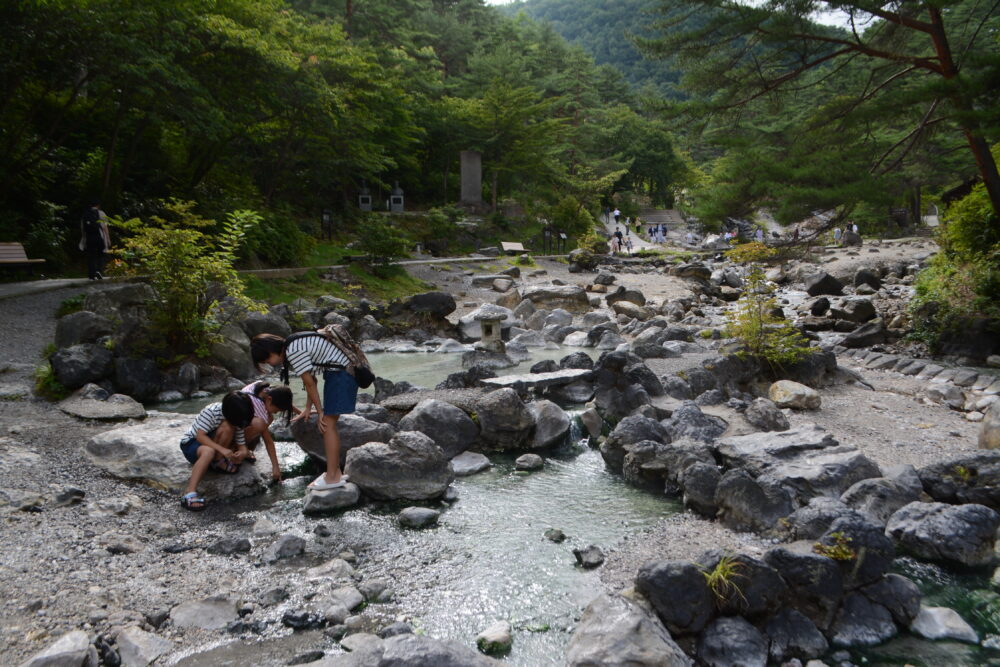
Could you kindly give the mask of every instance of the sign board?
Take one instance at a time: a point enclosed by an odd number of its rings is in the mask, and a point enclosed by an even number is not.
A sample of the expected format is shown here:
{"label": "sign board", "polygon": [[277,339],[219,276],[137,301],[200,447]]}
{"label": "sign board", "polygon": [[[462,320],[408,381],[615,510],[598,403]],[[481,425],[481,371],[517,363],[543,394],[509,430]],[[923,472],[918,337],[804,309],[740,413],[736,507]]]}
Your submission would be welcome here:
{"label": "sign board", "polygon": [[517,242],[501,242],[501,247],[504,252],[526,252],[526,250],[521,243]]}

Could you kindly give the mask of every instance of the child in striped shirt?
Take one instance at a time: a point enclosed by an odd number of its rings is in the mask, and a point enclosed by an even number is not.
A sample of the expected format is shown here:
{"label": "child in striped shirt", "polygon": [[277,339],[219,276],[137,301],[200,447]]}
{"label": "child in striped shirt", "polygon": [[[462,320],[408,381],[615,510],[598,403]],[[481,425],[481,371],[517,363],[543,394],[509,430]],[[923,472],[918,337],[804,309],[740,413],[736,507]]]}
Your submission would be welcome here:
{"label": "child in striped shirt", "polygon": [[250,453],[246,445],[244,430],[252,423],[253,407],[249,395],[239,392],[231,392],[224,397],[222,402],[210,404],[201,411],[181,441],[180,448],[185,457],[192,465],[191,477],[180,502],[185,509],[196,511],[204,509],[207,501],[197,493],[197,486],[209,469],[231,474],[237,472],[239,465]]}
{"label": "child in striped shirt", "polygon": [[[341,474],[340,465],[340,442],[337,425],[340,415],[355,412],[358,386],[353,376],[346,370],[349,360],[343,352],[320,334],[314,333],[293,334],[287,340],[275,335],[265,333],[254,336],[250,346],[251,356],[259,371],[263,364],[283,367],[282,380],[287,382],[289,366],[293,373],[301,378],[307,394],[305,407],[292,421],[308,419],[314,406],[322,413],[316,425],[323,437],[327,469],[308,486],[314,490],[326,490],[344,486],[348,477]],[[316,376],[317,371],[323,371],[324,385],[323,399],[320,398]]]}
{"label": "child in striped shirt", "polygon": [[271,387],[269,382],[257,382],[246,385],[240,391],[250,396],[253,407],[253,418],[250,425],[245,431],[247,445],[251,452],[247,460],[256,461],[253,452],[257,444],[262,438],[272,465],[272,478],[276,481],[281,481],[281,472],[274,441],[269,429],[275,414],[283,412],[286,424],[291,420],[292,412],[298,413],[292,402],[293,398],[291,389],[286,386]]}

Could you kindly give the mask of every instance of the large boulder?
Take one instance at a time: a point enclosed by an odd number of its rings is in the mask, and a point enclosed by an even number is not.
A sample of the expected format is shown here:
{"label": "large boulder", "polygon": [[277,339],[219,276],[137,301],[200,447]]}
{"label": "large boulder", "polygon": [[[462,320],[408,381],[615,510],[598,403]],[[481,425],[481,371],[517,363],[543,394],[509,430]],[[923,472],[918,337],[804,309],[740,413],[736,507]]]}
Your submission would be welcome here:
{"label": "large boulder", "polygon": [[503,388],[489,393],[480,398],[475,405],[475,413],[478,419],[480,430],[480,444],[486,450],[496,450],[500,451],[523,448],[529,443],[531,431],[535,424],[533,415],[520,398],[515,390],[510,388]]}
{"label": "large boulder", "polygon": [[[177,414],[161,413],[150,417],[143,423],[116,428],[93,436],[84,447],[84,453],[93,464],[119,478],[143,482],[153,487],[173,492],[181,492],[190,478],[191,466],[180,451],[180,443],[194,416]],[[259,459],[258,463],[243,462],[236,474],[208,473],[199,486],[199,492],[207,498],[236,498],[250,496],[266,490],[265,474],[271,472],[267,459]]]}
{"label": "large boulder", "polygon": [[809,618],[794,609],[784,607],[767,622],[765,632],[770,641],[769,650],[770,659],[776,663],[784,663],[794,657],[804,662],[817,658],[828,651],[828,641]]}
{"label": "large boulder", "polygon": [[875,318],[877,314],[876,308],[869,299],[861,297],[850,297],[845,299],[831,309],[831,317],[835,319],[844,320],[852,322],[863,323]]}
{"label": "large boulder", "polygon": [[1000,514],[984,505],[970,504],[956,506],[939,503],[914,502],[903,507],[891,517],[886,527],[886,533],[894,539],[901,550],[925,559],[952,562],[969,566],[985,565],[993,561],[997,527],[1000,527]]}
{"label": "large boulder", "polygon": [[862,480],[854,484],[842,494],[841,501],[847,506],[856,510],[877,525],[884,527],[895,512],[907,504],[920,500],[920,492],[919,479],[916,485],[902,480],[883,477]]}
{"label": "large boulder", "polygon": [[805,409],[819,409],[821,402],[820,395],[813,389],[800,383],[787,380],[779,380],[771,385],[768,392],[768,397],[778,408]]}
{"label": "large boulder", "polygon": [[569,667],[593,667],[597,665],[643,667],[688,667],[693,664],[676,643],[661,623],[640,603],[621,595],[602,594],[589,604],[578,623],[567,649],[566,662]]}
{"label": "large boulder", "polygon": [[527,406],[534,419],[535,427],[531,437],[530,448],[534,449],[548,447],[563,442],[570,430],[571,422],[569,415],[560,407],[551,401],[542,399],[531,402]]}
{"label": "large boulder", "polygon": [[788,606],[798,611],[807,617],[823,632],[830,627],[843,594],[844,586],[842,571],[835,560],[814,551],[814,543],[809,541],[799,541],[776,547],[765,553],[764,561],[781,574],[789,589]]}
{"label": "large boulder", "polygon": [[280,315],[274,312],[263,313],[257,312],[251,312],[244,319],[241,324],[247,335],[251,339],[258,334],[265,333],[276,335],[285,339],[292,334],[292,330],[287,321]]}
{"label": "large boulder", "polygon": [[537,285],[528,287],[523,290],[523,297],[529,300],[537,307],[549,309],[561,308],[572,313],[582,313],[590,310],[589,298],[584,288],[577,285]]}
{"label": "large boulder", "polygon": [[88,292],[83,302],[83,310],[89,311],[111,320],[116,318],[125,319],[137,315],[136,310],[144,310],[147,306],[156,296],[155,290],[148,283],[134,282],[104,287]]}
{"label": "large boulder", "polygon": [[419,403],[401,419],[398,426],[401,431],[418,431],[430,437],[442,450],[449,459],[465,451],[478,439],[479,428],[469,415],[459,408],[446,402],[434,399],[425,399]]}
{"label": "large boulder", "polygon": [[823,271],[819,271],[804,279],[805,290],[809,295],[814,297],[822,295],[841,295],[843,291],[843,284],[838,280],[829,274]]}
{"label": "large boulder", "polygon": [[112,334],[115,329],[108,318],[89,311],[80,311],[63,316],[56,323],[55,342],[56,348],[64,348],[83,343],[93,343],[103,336]]}
{"label": "large boulder", "polygon": [[858,327],[843,338],[840,344],[848,348],[861,348],[885,342],[887,330],[884,321],[880,318],[875,318]]}
{"label": "large boulder", "polygon": [[787,431],[790,426],[787,418],[774,402],[768,399],[758,398],[753,401],[744,412],[744,417],[746,421],[756,428],[763,431]]}
{"label": "large boulder", "polygon": [[652,441],[660,443],[669,443],[671,439],[669,432],[660,422],[640,415],[630,415],[619,422],[615,428],[604,442],[600,446],[600,451],[607,465],[614,471],[621,471],[624,460],[632,445],[642,441]]}
{"label": "large boulder", "polygon": [[60,410],[73,416],[85,419],[112,420],[141,419],[146,417],[146,411],[141,403],[126,395],[120,394],[108,395],[107,391],[94,384],[88,384],[58,404]]}
{"label": "large boulder", "polygon": [[787,586],[778,572],[766,563],[745,554],[728,554],[718,549],[714,549],[698,557],[698,563],[704,572],[710,575],[714,572],[731,572],[727,584],[720,584],[714,593],[716,606],[720,614],[726,616],[743,616],[752,620],[765,618],[771,615],[784,604],[787,593]]}
{"label": "large boulder", "polygon": [[406,308],[415,313],[426,313],[438,318],[443,318],[455,311],[456,307],[456,303],[454,297],[446,292],[434,291],[411,296],[405,302]]}
{"label": "large boulder", "polygon": [[423,500],[441,497],[454,479],[452,467],[442,451],[430,438],[422,433],[411,431],[400,431],[387,442],[373,442],[351,449],[347,454],[344,471],[365,494],[374,498],[392,500],[400,499],[413,500]]}
{"label": "large boulder", "polygon": [[768,655],[768,641],[760,631],[742,617],[718,617],[703,631],[698,640],[697,653],[700,662],[710,667],[766,667]]}
{"label": "large boulder", "polygon": [[118,357],[114,362],[114,382],[119,391],[142,401],[155,399],[163,387],[164,375],[153,360],[144,358],[134,359]]}
{"label": "large boulder", "polygon": [[314,667],[437,667],[501,667],[504,663],[479,653],[474,649],[454,640],[439,640],[427,636],[410,633],[403,633],[383,639],[379,639],[373,635],[366,635],[372,640],[361,643],[348,653],[333,654],[317,662],[308,663]]}
{"label": "large boulder", "polygon": [[[716,466],[711,451],[702,443],[687,439],[669,444],[651,440],[644,440],[623,446],[624,459],[621,465],[621,471],[626,481],[632,485],[671,495],[684,494],[685,500],[692,500],[691,507],[701,513],[714,515],[715,488],[718,482],[718,475],[712,475],[706,468]],[[706,467],[688,474],[694,468],[700,464]],[[613,467],[613,462],[606,458],[609,467]]]}
{"label": "large boulder", "polygon": [[663,420],[662,424],[672,439],[687,438],[704,442],[713,442],[727,430],[727,423],[719,417],[704,414],[698,406],[692,401],[686,401],[674,411],[669,419]]}
{"label": "large boulder", "polygon": [[22,663],[19,667],[83,667],[97,664],[97,654],[91,643],[87,633],[81,630],[74,630],[62,635],[57,640]]}
{"label": "large boulder", "polygon": [[860,593],[852,593],[846,596],[829,633],[832,644],[839,647],[875,646],[884,642],[897,634],[898,630],[888,609]]}
{"label": "large boulder", "polygon": [[924,491],[936,501],[952,504],[976,503],[1000,511],[1000,451],[986,451],[979,453],[954,458],[917,470]]}
{"label": "large boulder", "polygon": [[711,619],[714,612],[714,599],[704,574],[697,566],[691,563],[678,561],[653,561],[645,563],[639,570],[635,580],[636,588],[651,602],[658,616],[672,634],[694,634],[700,632]]}
{"label": "large boulder", "polygon": [[[346,454],[353,448],[372,442],[386,442],[397,432],[393,426],[371,420],[356,415],[346,414],[340,416],[337,426],[340,439],[340,447],[341,467],[346,460]],[[306,420],[293,421],[290,429],[292,437],[302,450],[325,464],[326,456],[323,438],[317,427],[318,415],[313,414]]]}
{"label": "large boulder", "polygon": [[814,546],[814,550],[832,556],[842,568],[845,589],[854,589],[877,582],[887,573],[895,557],[894,543],[885,533],[882,527],[856,516],[845,516],[835,520]]}
{"label": "large boulder", "polygon": [[718,482],[714,499],[720,521],[729,528],[740,531],[769,531],[794,510],[792,493],[772,479],[755,479],[745,470],[737,469],[727,471]]}
{"label": "large boulder", "polygon": [[795,540],[816,540],[827,532],[829,528],[837,519],[847,516],[859,518],[865,518],[861,514],[849,507],[840,500],[824,496],[818,496],[811,499],[808,503],[792,512],[783,523],[789,538]]}
{"label": "large boulder", "polygon": [[984,419],[981,425],[978,441],[979,448],[984,449],[1000,449],[1000,401],[995,401],[986,411]]}
{"label": "large boulder", "polygon": [[71,347],[58,350],[50,357],[50,363],[56,380],[68,389],[76,389],[86,384],[99,381],[112,374],[114,366],[113,352],[101,346],[94,344],[80,344]]}
{"label": "large boulder", "polygon": [[922,595],[918,586],[912,581],[898,574],[887,574],[876,582],[861,589],[861,592],[871,600],[880,604],[888,609],[899,626],[908,627],[920,612]]}

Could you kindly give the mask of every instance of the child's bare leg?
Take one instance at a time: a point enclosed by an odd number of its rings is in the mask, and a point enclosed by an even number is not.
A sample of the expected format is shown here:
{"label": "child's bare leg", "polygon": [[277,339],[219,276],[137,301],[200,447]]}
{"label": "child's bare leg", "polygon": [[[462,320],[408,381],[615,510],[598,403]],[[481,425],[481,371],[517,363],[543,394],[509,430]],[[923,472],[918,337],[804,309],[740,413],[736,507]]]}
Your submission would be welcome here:
{"label": "child's bare leg", "polygon": [[325,478],[326,482],[332,484],[340,481],[341,476],[340,463],[340,440],[337,425],[339,419],[339,415],[323,415],[322,418],[325,423],[324,442],[324,448],[327,461],[327,468]]}
{"label": "child's bare leg", "polygon": [[197,492],[197,486],[208,470],[213,461],[218,454],[215,450],[210,447],[202,445],[197,449],[197,460],[193,465],[189,482],[185,490],[185,494],[195,492]]}
{"label": "child's bare leg", "polygon": [[268,427],[267,423],[259,417],[254,417],[250,425],[244,430],[245,440],[248,444],[261,436]]}

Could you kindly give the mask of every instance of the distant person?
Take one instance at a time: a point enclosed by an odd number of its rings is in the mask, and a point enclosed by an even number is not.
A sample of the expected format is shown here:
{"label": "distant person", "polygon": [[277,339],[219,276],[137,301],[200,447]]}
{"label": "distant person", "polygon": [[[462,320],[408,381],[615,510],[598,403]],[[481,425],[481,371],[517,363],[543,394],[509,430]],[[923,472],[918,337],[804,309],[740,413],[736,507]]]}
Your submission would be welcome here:
{"label": "distant person", "polygon": [[222,401],[208,405],[200,412],[180,442],[180,448],[184,456],[192,466],[190,478],[180,502],[185,509],[199,511],[205,508],[206,500],[197,494],[197,486],[209,469],[228,474],[237,473],[240,464],[250,454],[246,445],[245,430],[253,420],[253,407],[250,397],[245,393],[233,391],[226,395]]}
{"label": "distant person", "polygon": [[633,244],[631,236],[626,235],[625,242],[625,247],[629,256],[633,255],[632,254]]}
{"label": "distant person", "polygon": [[635,221],[635,230],[637,235],[641,235],[641,222],[639,217],[637,215],[637,217]]}
{"label": "distant person", "polygon": [[834,244],[839,244],[841,240],[842,236],[842,231],[840,227],[835,227],[833,231]]}
{"label": "distant person", "polygon": [[799,228],[795,226],[793,234],[793,239],[792,237],[793,242],[797,242],[799,239]]}
{"label": "distant person", "polygon": [[857,224],[853,223],[851,226],[851,230],[855,235],[859,234],[859,229]]}
{"label": "distant person", "polygon": [[617,251],[621,250],[623,246],[623,235],[620,228],[616,227],[616,229],[613,235],[615,240],[615,246],[617,247]]}
{"label": "distant person", "polygon": [[763,243],[764,239],[764,235],[763,230],[759,227],[758,227],[755,232],[755,238],[758,243]]}
{"label": "distant person", "polygon": [[621,211],[617,208],[616,207],[612,213],[612,214],[617,225],[619,223],[621,215]]}
{"label": "distant person", "polygon": [[88,279],[93,280],[99,280],[103,279],[102,271],[105,264],[105,255],[111,248],[110,236],[107,224],[107,217],[100,207],[100,203],[94,201],[81,217],[81,238],[79,246],[86,254],[88,270]]}

